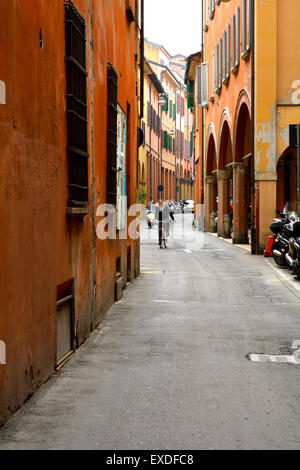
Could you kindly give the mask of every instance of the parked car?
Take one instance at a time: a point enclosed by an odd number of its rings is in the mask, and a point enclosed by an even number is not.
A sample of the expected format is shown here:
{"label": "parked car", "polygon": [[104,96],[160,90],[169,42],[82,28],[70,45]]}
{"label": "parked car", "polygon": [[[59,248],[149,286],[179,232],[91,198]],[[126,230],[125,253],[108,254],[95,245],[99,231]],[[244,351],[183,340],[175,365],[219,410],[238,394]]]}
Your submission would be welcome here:
{"label": "parked car", "polygon": [[186,200],[185,202],[184,200],[185,210],[187,212],[194,212],[195,204],[194,205],[194,200]]}

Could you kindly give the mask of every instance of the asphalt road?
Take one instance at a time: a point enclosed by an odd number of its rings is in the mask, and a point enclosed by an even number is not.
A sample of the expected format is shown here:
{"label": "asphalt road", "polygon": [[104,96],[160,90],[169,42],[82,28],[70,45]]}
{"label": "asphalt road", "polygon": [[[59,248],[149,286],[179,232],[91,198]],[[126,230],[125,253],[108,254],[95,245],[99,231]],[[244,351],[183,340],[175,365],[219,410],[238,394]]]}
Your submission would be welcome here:
{"label": "asphalt road", "polygon": [[[298,284],[292,280],[287,283],[285,274],[273,267],[273,261],[257,257],[207,234],[202,246],[200,235],[186,243],[180,234],[182,215],[176,217],[176,240],[170,240],[168,249],[160,250],[156,243],[156,230],[147,231],[144,225],[141,249],[141,276],[128,288],[122,301],[114,305],[104,321],[61,371],[43,386],[9,421],[0,431],[0,449],[165,449],[169,450],[220,449],[300,449],[300,365],[271,362],[251,362],[247,357],[247,353],[280,354],[291,354],[291,344],[300,338],[300,296]],[[191,216],[185,217],[186,236],[192,237]]]}

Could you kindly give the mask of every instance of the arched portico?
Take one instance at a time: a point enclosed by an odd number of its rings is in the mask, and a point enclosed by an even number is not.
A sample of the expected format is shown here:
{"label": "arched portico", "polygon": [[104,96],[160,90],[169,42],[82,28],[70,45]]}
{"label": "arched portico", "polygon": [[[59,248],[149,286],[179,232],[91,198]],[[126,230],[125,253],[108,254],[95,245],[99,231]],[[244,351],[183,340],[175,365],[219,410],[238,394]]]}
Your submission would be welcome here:
{"label": "arched portico", "polygon": [[206,195],[205,216],[205,226],[206,230],[210,231],[210,214],[213,212],[217,212],[217,197],[218,193],[217,176],[217,163],[216,148],[215,139],[213,133],[211,132],[208,139],[207,150],[206,167],[205,176],[205,191]]}
{"label": "arched portico", "polygon": [[246,95],[243,95],[239,103],[237,110],[235,122],[234,152],[233,173],[233,243],[240,244],[245,244],[249,243],[249,216],[251,200],[251,191],[250,193],[251,184],[251,123],[249,103]]}
{"label": "arched portico", "polygon": [[232,165],[233,161],[232,140],[228,120],[224,120],[221,129],[219,149],[218,168],[218,236],[226,238],[231,238],[231,227],[226,227],[223,222],[225,215],[232,215],[231,212],[230,202],[232,195]]}

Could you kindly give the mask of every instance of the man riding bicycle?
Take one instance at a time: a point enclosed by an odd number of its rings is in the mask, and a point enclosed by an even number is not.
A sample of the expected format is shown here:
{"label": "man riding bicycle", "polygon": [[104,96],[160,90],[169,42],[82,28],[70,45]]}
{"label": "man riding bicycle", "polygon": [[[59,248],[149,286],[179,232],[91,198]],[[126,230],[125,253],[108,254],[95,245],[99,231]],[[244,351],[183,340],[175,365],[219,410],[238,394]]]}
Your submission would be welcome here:
{"label": "man riding bicycle", "polygon": [[170,224],[170,220],[174,221],[175,222],[173,211],[171,211],[169,205],[165,204],[164,204],[162,200],[159,200],[159,203],[155,210],[155,220],[158,221],[159,241],[159,245],[162,246],[163,233],[165,233],[164,243],[166,247],[166,239],[169,235]]}

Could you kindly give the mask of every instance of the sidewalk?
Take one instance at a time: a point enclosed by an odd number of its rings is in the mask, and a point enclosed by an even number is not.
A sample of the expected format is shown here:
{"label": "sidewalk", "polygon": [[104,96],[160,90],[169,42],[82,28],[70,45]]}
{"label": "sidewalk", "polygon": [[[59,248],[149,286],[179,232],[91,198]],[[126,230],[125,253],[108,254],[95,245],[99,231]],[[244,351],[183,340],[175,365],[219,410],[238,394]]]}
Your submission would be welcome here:
{"label": "sidewalk", "polygon": [[207,232],[208,234],[213,236],[218,239],[223,241],[233,246],[236,246],[250,253],[251,253],[251,244],[234,244],[232,243],[232,239],[227,239],[220,237],[219,237],[217,233]]}

